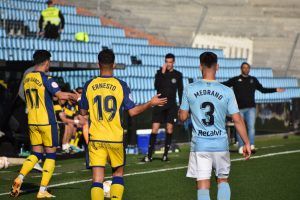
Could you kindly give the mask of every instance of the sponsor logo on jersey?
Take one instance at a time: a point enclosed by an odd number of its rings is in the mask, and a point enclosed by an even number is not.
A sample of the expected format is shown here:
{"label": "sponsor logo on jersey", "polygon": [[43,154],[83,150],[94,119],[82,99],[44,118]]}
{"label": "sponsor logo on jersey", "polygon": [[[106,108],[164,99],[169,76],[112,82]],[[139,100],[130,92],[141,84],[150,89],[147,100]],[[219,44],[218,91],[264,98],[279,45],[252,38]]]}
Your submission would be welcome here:
{"label": "sponsor logo on jersey", "polygon": [[214,136],[221,136],[222,132],[221,130],[206,131],[198,130],[198,136],[209,136],[207,137]]}

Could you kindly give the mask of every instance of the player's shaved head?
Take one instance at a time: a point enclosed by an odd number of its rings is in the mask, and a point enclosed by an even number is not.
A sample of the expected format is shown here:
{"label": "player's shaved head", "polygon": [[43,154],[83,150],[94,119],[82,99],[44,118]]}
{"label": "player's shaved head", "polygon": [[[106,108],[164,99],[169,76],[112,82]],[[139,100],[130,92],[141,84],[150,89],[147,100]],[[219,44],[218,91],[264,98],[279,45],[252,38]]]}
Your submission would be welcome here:
{"label": "player's shaved head", "polygon": [[201,66],[209,68],[215,67],[217,65],[218,59],[216,54],[212,52],[205,52],[200,55],[200,62]]}
{"label": "player's shaved head", "polygon": [[100,51],[100,53],[98,55],[98,62],[101,67],[109,68],[113,68],[113,67],[115,60],[115,55],[113,51],[109,49],[107,49]]}

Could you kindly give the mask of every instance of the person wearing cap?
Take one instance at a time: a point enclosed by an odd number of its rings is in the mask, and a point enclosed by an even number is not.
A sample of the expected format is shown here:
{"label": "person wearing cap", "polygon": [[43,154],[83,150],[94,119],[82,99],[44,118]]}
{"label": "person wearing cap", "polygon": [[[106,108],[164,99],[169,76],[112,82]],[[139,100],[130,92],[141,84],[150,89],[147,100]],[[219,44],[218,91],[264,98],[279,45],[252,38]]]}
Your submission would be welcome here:
{"label": "person wearing cap", "polygon": [[45,154],[45,159],[43,169],[42,178],[39,191],[36,198],[50,198],[55,197],[47,191],[47,187],[54,171],[56,154],[56,148],[58,145],[58,132],[53,103],[51,98],[55,95],[58,99],[65,100],[77,100],[77,95],[61,91],[58,85],[53,79],[45,74],[49,71],[51,53],[45,50],[36,50],[33,56],[34,66],[34,71],[27,73],[23,81],[23,90],[25,95],[26,105],[28,112],[28,125],[31,145],[32,147],[32,153],[24,162],[18,176],[13,183],[10,195],[13,197],[17,197],[20,193],[20,189],[24,178],[33,168],[38,161],[43,159]]}
{"label": "person wearing cap", "polygon": [[58,39],[60,37],[60,33],[63,31],[65,23],[64,17],[61,11],[56,7],[54,7],[53,2],[51,0],[47,1],[47,3],[48,7],[44,10],[41,13],[41,15],[39,21],[39,27],[40,33],[38,33],[46,38]]}

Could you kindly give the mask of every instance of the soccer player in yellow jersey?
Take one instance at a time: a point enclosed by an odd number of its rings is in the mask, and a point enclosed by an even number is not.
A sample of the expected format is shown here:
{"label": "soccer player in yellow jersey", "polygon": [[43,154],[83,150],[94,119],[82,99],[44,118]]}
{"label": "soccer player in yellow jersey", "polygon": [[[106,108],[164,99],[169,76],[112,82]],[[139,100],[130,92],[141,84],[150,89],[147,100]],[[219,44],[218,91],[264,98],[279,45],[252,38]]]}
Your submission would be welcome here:
{"label": "soccer player in yellow jersey", "polygon": [[79,105],[81,115],[89,115],[90,124],[89,131],[89,142],[88,146],[89,154],[89,164],[93,172],[93,181],[91,191],[91,200],[103,200],[104,198],[103,186],[105,166],[107,162],[111,165],[113,172],[111,191],[111,199],[116,200],[121,200],[124,190],[123,171],[125,163],[125,154],[123,140],[123,129],[121,123],[121,112],[126,109],[131,117],[139,114],[152,106],[163,105],[167,102],[167,98],[159,98],[159,95],[154,96],[151,100],[146,103],[141,105],[137,105],[132,101],[128,85],[124,82],[114,77],[113,76],[113,72],[115,57],[114,53],[110,50],[103,50],[98,54],[98,59],[100,70],[100,76],[92,79],[85,84]]}
{"label": "soccer player in yellow jersey", "polygon": [[47,192],[47,187],[53,173],[55,167],[56,147],[58,144],[58,134],[57,125],[52,98],[54,96],[58,97],[58,99],[71,99],[75,100],[77,96],[70,93],[61,92],[59,86],[53,79],[45,74],[49,71],[51,53],[45,50],[36,50],[33,56],[33,60],[35,65],[35,70],[27,74],[24,78],[23,84],[26,102],[26,106],[28,111],[28,123],[30,139],[32,147],[32,154],[25,160],[18,176],[14,181],[11,192],[11,196],[16,197],[19,195],[21,186],[24,178],[32,169],[36,163],[44,158],[44,153],[46,154],[43,169],[42,178],[39,191],[36,198],[49,198],[56,197]]}

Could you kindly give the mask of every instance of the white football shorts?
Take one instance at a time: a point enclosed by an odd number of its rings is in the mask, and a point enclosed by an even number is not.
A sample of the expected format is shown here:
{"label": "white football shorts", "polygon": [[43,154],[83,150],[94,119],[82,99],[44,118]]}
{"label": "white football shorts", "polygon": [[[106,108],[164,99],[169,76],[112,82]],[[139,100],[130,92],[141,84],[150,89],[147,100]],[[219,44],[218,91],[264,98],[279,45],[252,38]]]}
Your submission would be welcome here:
{"label": "white football shorts", "polygon": [[228,178],[230,170],[230,153],[228,152],[190,152],[188,168],[186,177],[187,176],[188,177],[197,179],[197,181],[200,180],[210,179],[212,170],[214,168],[216,177],[221,178]]}

